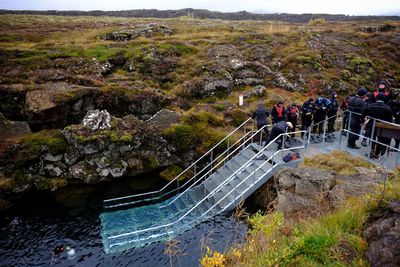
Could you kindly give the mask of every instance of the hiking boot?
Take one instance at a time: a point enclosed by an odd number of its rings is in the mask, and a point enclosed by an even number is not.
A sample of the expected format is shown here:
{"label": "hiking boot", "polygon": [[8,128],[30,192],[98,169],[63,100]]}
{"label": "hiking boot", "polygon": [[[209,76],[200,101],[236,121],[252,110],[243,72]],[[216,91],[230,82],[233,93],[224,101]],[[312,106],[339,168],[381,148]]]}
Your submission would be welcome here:
{"label": "hiking boot", "polygon": [[370,152],[368,156],[368,154],[365,154],[366,156],[372,159],[377,159],[380,157],[372,152]]}
{"label": "hiking boot", "polygon": [[343,137],[344,136],[347,136],[347,132],[342,132]]}
{"label": "hiking boot", "polygon": [[362,146],[366,147],[367,146],[367,142],[366,139],[363,139],[361,143]]}
{"label": "hiking boot", "polygon": [[356,145],[352,145],[348,144],[348,148],[355,149],[360,149],[361,147]]}

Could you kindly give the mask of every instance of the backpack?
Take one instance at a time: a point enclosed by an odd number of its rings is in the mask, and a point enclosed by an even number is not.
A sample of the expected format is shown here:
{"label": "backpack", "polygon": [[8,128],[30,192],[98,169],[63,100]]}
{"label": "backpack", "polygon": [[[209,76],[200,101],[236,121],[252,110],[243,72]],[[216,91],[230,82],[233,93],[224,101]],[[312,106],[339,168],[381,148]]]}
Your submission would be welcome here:
{"label": "backpack", "polygon": [[285,162],[289,162],[295,160],[300,159],[300,153],[296,152],[291,152],[287,154],[283,157],[283,161]]}

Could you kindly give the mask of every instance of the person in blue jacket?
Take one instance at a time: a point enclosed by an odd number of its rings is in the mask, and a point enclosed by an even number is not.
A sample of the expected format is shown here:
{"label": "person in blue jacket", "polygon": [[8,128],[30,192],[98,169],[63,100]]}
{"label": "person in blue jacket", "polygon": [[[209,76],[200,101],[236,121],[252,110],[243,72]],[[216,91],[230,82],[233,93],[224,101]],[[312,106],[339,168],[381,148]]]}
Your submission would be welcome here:
{"label": "person in blue jacket", "polygon": [[335,138],[334,134],[335,128],[335,123],[337,118],[337,114],[339,109],[339,104],[337,100],[337,93],[334,91],[332,94],[330,99],[329,100],[330,102],[328,106],[327,117],[328,115],[328,121],[327,138]]}

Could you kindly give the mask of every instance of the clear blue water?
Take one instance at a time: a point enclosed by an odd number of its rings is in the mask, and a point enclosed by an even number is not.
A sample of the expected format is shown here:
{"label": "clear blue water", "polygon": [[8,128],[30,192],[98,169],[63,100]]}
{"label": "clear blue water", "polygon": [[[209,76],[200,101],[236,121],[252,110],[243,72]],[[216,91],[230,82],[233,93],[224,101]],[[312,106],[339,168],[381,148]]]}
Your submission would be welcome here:
{"label": "clear blue water", "polygon": [[[99,215],[102,211],[100,202],[105,198],[128,192],[133,193],[132,189],[142,188],[136,192],[149,190],[142,183],[158,188],[159,184],[158,178],[152,177],[142,177],[143,182],[136,178],[131,182],[127,181],[95,186],[75,186],[67,188],[56,193],[34,194],[27,196],[17,205],[6,213],[0,214],[0,266],[169,266],[171,261],[174,266],[197,266],[206,246],[222,252],[237,243],[244,241],[246,236],[247,226],[243,223],[234,219],[231,215],[221,215],[198,225],[194,228],[178,236],[171,247],[174,255],[169,255],[166,242],[155,243],[144,247],[111,254],[105,254],[100,234],[100,224]],[[51,255],[53,250],[59,244],[69,245],[75,249],[75,258],[68,259],[65,252],[55,256]]]}

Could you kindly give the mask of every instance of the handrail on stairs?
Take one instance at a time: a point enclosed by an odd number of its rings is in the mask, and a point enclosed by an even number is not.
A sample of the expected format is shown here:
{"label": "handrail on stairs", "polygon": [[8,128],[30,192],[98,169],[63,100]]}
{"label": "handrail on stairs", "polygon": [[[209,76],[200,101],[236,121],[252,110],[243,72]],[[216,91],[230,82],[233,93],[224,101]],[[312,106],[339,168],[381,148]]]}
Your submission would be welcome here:
{"label": "handrail on stairs", "polygon": [[[343,132],[363,138],[369,142],[371,143],[375,143],[377,145],[381,145],[385,147],[388,151],[393,151],[397,152],[397,155],[395,161],[395,166],[399,165],[400,159],[400,149],[392,146],[390,144],[386,144],[381,142],[376,139],[373,138],[375,134],[376,128],[376,123],[379,122],[383,123],[390,126],[400,128],[400,125],[395,123],[386,121],[376,118],[367,116],[368,118],[372,120],[372,129],[369,137],[360,133],[356,133],[350,130],[351,120],[352,114],[356,114],[356,115],[360,116],[363,114],[356,112],[347,110],[348,116],[349,124],[348,122],[348,127],[349,128],[345,129],[342,124],[342,130]],[[375,161],[374,161],[367,157],[361,156],[359,154],[353,153],[349,151],[352,155],[358,156],[374,164],[378,164],[380,163]],[[340,138],[338,146],[341,147],[342,139],[343,138]],[[384,165],[383,164],[384,161],[381,160],[380,164]]]}
{"label": "handrail on stairs", "polygon": [[[108,237],[109,240],[141,233],[155,230],[163,228],[172,226],[174,224],[179,222],[183,219],[208,198],[215,194],[222,186],[224,186],[231,181],[231,179],[235,177],[237,173],[243,171],[243,169],[249,165],[253,160],[257,158],[269,147],[280,138],[284,136],[287,136],[291,133],[283,133],[279,135],[274,139],[266,146],[250,159],[231,175],[230,175],[228,179],[224,180],[225,181],[221,183],[215,188],[206,196],[200,201],[194,205],[194,206],[178,219],[170,223],[157,226],[125,233],[112,236]],[[306,131],[297,131],[299,132],[294,132],[294,134],[303,132],[304,133]]]}
{"label": "handrail on stairs", "polygon": [[[207,171],[202,177],[193,183],[186,189],[182,192],[175,198],[170,202],[165,205],[160,207],[161,208],[167,207],[176,201],[185,193],[192,188],[200,181],[203,181],[201,180],[215,169],[219,169],[218,167],[218,163],[217,165],[214,165],[211,170]],[[216,160],[226,153],[227,151],[229,154],[223,159],[222,158],[222,162],[226,162],[224,161],[230,158],[229,157],[233,155],[240,149],[241,149],[241,146],[235,148],[235,150],[230,153],[229,153],[229,149],[224,152],[218,156],[219,157],[214,160]],[[247,141],[249,140],[253,140],[253,138],[263,132],[265,127],[269,126],[268,125],[264,125],[251,136]],[[212,167],[212,162],[203,169],[205,169],[211,165]],[[190,183],[188,182],[193,179],[193,176],[191,179],[186,182],[186,183]],[[246,141],[242,144],[242,146],[245,145]],[[235,145],[231,146],[234,147],[234,146]],[[182,188],[184,186],[183,184]]]}
{"label": "handrail on stairs", "polygon": [[[196,176],[196,168],[197,164],[208,155],[210,155],[212,159],[214,150],[220,145],[226,141],[227,141],[227,146],[229,150],[229,139],[232,135],[238,131],[243,128],[244,133],[242,137],[246,135],[248,122],[253,118],[249,118],[232,131],[224,138],[215,145],[194,162],[188,167],[179,174],[172,180],[160,189],[155,191],[148,192],[137,194],[119,197],[115,198],[107,199],[103,201],[105,208],[109,208],[116,207],[116,205],[111,205],[107,206],[107,204],[112,202],[131,199],[129,202],[129,205],[137,203],[144,201],[148,201],[161,198],[160,196],[154,196],[159,194],[165,190],[169,186],[176,182],[178,188],[180,188],[179,183],[179,179],[183,174],[187,172],[193,168]],[[133,200],[139,197],[143,199]],[[150,196],[144,199],[142,198],[146,196]],[[200,172],[205,169],[203,168]],[[117,205],[118,206],[121,204]]]}
{"label": "handrail on stairs", "polygon": [[[257,168],[237,184],[216,203],[201,215],[203,217],[215,207],[222,201],[226,198],[248,179],[252,176],[255,176],[256,172],[260,170],[265,164],[274,159],[275,155],[282,152],[297,149],[305,149],[305,145],[303,142],[303,145],[279,150],[274,152],[272,156],[271,156],[266,160]],[[263,178],[279,165],[280,164],[275,164],[277,165],[272,165],[272,167],[271,168],[248,187],[239,195],[237,196],[224,207],[220,212],[221,213],[223,212],[230,206],[234,203],[241,197],[249,190],[251,189],[254,184]],[[262,152],[266,149],[264,148],[259,152]],[[195,220],[192,220],[192,221],[188,223],[191,223]],[[305,131],[301,131],[299,132],[303,132]]]}

